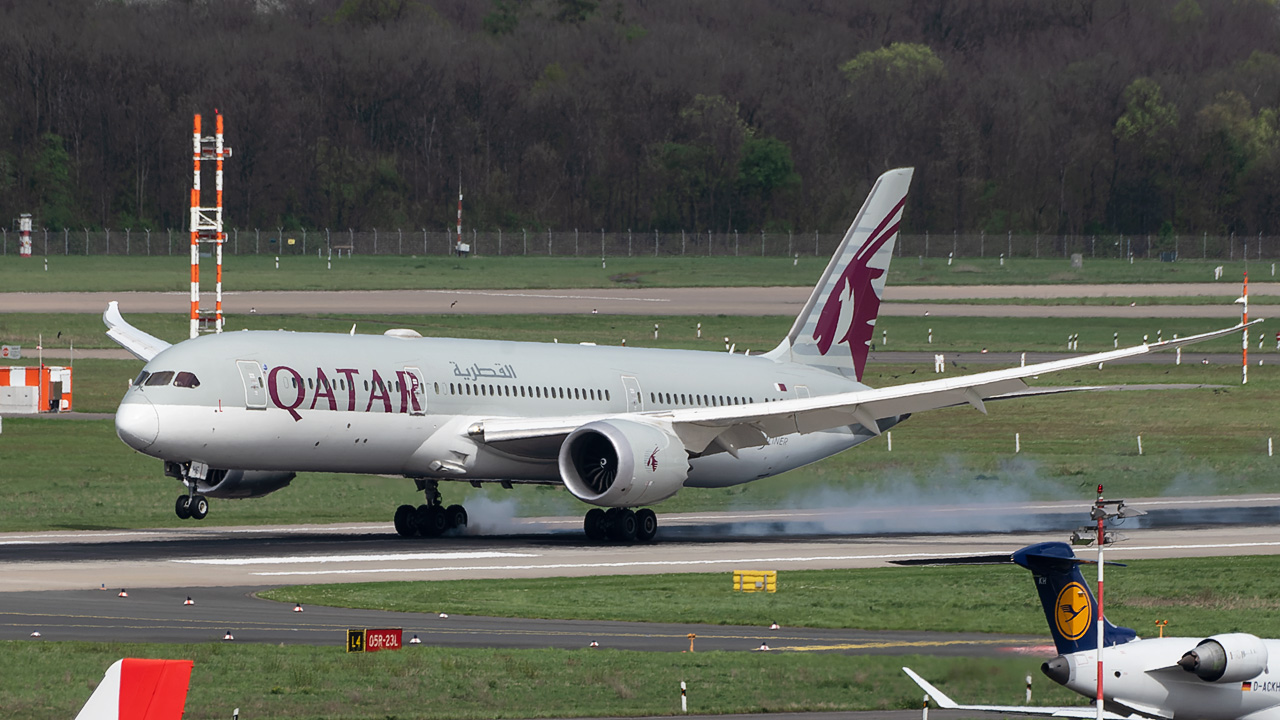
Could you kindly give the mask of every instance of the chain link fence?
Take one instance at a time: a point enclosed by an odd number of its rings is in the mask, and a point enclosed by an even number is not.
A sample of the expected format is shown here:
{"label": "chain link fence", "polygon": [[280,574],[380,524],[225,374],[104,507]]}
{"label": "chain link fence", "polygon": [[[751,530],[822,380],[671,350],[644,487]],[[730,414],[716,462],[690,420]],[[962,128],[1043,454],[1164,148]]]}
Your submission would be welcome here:
{"label": "chain link fence", "polygon": [[[831,233],[790,233],[581,231],[521,230],[463,231],[462,242],[471,254],[487,256],[671,257],[678,256],[760,256],[765,257],[830,256],[844,235]],[[904,257],[971,259],[976,258],[1067,258],[1076,253],[1088,258],[1254,260],[1277,259],[1280,241],[1276,236],[1144,235],[1088,235],[1064,236],[969,233],[933,234],[900,235],[894,254]],[[290,230],[274,229],[229,229],[223,251],[230,255],[269,255],[340,254],[408,256],[453,254],[458,240],[455,230],[356,230],[308,229]],[[38,229],[32,232],[32,250],[34,255],[82,255],[160,256],[189,254],[190,233],[180,230],[126,230]],[[0,256],[20,254],[19,232],[0,228]],[[212,249],[202,244],[202,253]]]}

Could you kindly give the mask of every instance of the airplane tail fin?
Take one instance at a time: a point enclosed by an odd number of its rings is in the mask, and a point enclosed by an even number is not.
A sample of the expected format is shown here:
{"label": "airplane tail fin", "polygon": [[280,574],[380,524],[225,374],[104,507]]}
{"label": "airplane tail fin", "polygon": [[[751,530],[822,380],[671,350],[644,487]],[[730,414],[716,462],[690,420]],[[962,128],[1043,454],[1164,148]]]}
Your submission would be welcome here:
{"label": "airplane tail fin", "polygon": [[[1087,562],[1076,558],[1071,547],[1064,542],[1044,542],[1022,548],[1012,555],[1013,562],[1031,571],[1058,653],[1064,654],[1097,649],[1097,603],[1079,568],[1080,563]],[[1136,632],[1130,628],[1115,626],[1104,618],[1104,639],[1106,647],[1137,640]]]}
{"label": "airplane tail fin", "polygon": [[193,661],[185,660],[123,658],[113,663],[107,670],[102,681],[78,714],[75,720],[181,720],[189,687],[189,679]]}
{"label": "airplane tail fin", "polygon": [[875,325],[913,169],[902,168],[885,172],[876,182],[785,339],[767,356],[776,360],[807,364],[861,380],[873,337]]}

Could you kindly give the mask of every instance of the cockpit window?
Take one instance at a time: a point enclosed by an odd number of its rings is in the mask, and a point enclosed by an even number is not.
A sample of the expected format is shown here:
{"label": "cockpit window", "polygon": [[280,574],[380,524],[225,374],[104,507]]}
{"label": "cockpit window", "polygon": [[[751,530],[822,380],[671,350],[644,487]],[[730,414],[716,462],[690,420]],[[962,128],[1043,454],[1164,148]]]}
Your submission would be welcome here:
{"label": "cockpit window", "polygon": [[169,384],[175,374],[173,371],[163,371],[153,373],[146,379],[145,384],[147,386],[163,386]]}
{"label": "cockpit window", "polygon": [[144,370],[140,372],[136,379],[134,380],[133,385],[135,387],[141,386],[147,379],[149,377],[150,373]]}
{"label": "cockpit window", "polygon": [[174,380],[174,385],[177,387],[185,387],[194,388],[199,387],[200,383],[198,379],[193,373],[185,371],[178,372]]}

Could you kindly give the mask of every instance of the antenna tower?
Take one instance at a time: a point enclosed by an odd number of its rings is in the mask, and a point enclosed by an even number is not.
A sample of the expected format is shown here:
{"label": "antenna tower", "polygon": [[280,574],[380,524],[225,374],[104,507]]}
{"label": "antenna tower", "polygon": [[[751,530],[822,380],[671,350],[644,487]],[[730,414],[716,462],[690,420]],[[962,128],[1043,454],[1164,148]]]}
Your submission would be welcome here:
{"label": "antenna tower", "polygon": [[[223,325],[222,302],[222,260],[225,235],[223,228],[223,160],[231,156],[231,149],[224,146],[223,135],[223,116],[215,110],[215,135],[202,137],[202,117],[198,114],[194,115],[193,132],[193,180],[190,211],[191,257],[191,284],[190,337],[195,338],[201,332],[222,333]],[[213,244],[216,265],[215,286],[215,306],[213,310],[202,309],[200,303],[200,243]],[[215,160],[215,205],[210,207],[202,207],[201,160]]]}

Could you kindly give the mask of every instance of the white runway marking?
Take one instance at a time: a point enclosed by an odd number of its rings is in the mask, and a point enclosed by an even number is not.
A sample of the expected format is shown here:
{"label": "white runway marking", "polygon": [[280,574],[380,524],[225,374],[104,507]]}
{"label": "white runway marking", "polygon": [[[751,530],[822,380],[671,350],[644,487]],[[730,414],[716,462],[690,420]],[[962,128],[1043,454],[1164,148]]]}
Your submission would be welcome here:
{"label": "white runway marking", "polygon": [[205,558],[174,560],[179,563],[229,566],[244,565],[321,563],[344,562],[380,562],[395,561],[485,559],[539,557],[535,554],[502,552],[492,551],[477,551],[472,552],[422,553],[404,553],[373,555],[284,556],[278,557],[244,558]]}
{"label": "white runway marking", "polygon": [[[250,573],[254,575],[274,577],[364,574],[393,574],[459,571],[524,571],[558,569],[610,569],[652,567],[686,567],[762,563],[781,564],[803,562],[854,561],[962,557],[970,556],[972,552],[952,553],[917,553],[741,558],[732,558],[705,560],[633,561],[585,563],[555,563],[545,564],[458,566],[406,568],[345,569],[305,571],[266,571]],[[1217,549],[1280,546],[1280,542],[1250,542],[1159,546],[1138,546],[1119,549],[1139,551]]]}
{"label": "white runway marking", "polygon": [[392,568],[300,571],[255,572],[254,575],[271,576],[383,573],[398,573],[481,570],[515,570],[576,569],[698,566],[743,564],[750,563],[785,563],[826,561],[881,560],[915,558],[924,556],[933,557],[963,557],[972,553],[948,553],[936,554],[907,553],[901,554],[808,556],[752,558],[731,558],[703,560],[631,561],[584,563],[559,563],[518,565],[460,566],[417,568]]}

